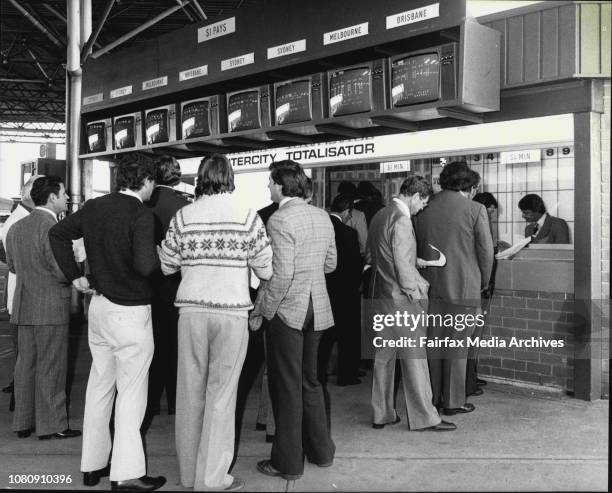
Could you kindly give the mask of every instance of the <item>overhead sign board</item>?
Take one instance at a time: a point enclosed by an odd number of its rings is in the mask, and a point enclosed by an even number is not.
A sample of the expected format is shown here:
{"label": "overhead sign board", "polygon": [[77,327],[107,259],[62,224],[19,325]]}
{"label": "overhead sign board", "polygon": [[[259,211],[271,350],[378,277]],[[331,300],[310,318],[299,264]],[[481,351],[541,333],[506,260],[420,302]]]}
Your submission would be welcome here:
{"label": "overhead sign board", "polygon": [[202,27],[198,29],[198,43],[204,42],[223,36],[236,32],[236,17],[232,17],[227,19]]}
{"label": "overhead sign board", "polygon": [[500,153],[500,162],[503,164],[512,164],[534,162],[540,162],[541,158],[541,149],[532,149],[530,150],[526,150],[503,152]]}
{"label": "overhead sign board", "polygon": [[439,2],[434,4],[428,5],[423,7],[390,15],[386,17],[386,29],[390,29],[426,20],[439,17],[440,13],[439,6]]}
{"label": "overhead sign board", "polygon": [[380,163],[380,174],[388,173],[405,172],[410,171],[410,160],[402,160],[400,161],[389,161]]}

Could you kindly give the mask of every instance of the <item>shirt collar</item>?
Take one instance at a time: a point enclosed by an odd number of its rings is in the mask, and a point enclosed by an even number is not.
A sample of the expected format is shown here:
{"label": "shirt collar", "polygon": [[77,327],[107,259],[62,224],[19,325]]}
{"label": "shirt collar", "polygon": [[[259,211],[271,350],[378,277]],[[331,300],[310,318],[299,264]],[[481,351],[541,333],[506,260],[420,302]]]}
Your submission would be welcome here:
{"label": "shirt collar", "polygon": [[162,188],[160,187],[166,188],[172,190],[174,190],[174,188],[170,186],[161,184],[157,185],[156,184],[155,188]]}
{"label": "shirt collar", "polygon": [[404,215],[410,216],[410,211],[407,205],[400,199],[394,196],[393,200],[398,206]]}
{"label": "shirt collar", "polygon": [[143,202],[142,198],[135,192],[133,190],[127,189],[123,189],[125,190],[120,190],[119,193],[137,198],[141,203]]}
{"label": "shirt collar", "polygon": [[339,214],[334,212],[330,212],[330,216],[333,216],[337,218],[342,222],[342,218]]}
{"label": "shirt collar", "polygon": [[56,223],[57,221],[57,217],[55,213],[49,209],[45,207],[41,206],[36,206],[35,209],[44,211],[51,215],[54,219]]}
{"label": "shirt collar", "polygon": [[292,200],[298,198],[296,197],[284,197],[279,203],[279,208],[281,207],[288,202]]}
{"label": "shirt collar", "polygon": [[537,222],[538,226],[538,229],[541,229],[543,226],[547,216],[549,215],[546,213],[544,213]]}

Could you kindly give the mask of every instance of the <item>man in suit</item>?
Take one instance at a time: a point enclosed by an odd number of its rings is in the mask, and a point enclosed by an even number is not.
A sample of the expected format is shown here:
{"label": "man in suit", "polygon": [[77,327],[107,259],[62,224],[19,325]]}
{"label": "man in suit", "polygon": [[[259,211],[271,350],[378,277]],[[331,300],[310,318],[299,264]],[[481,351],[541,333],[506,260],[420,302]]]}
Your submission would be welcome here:
{"label": "man in suit", "polygon": [[[0,238],[6,254],[6,240],[10,227],[21,219],[28,216],[35,206],[30,195],[31,189],[35,180],[45,175],[33,175],[23,186],[21,192],[21,201],[12,211],[0,230]],[[10,316],[12,310],[12,306],[15,287],[15,275],[9,271],[7,278],[6,291],[6,308]],[[17,355],[17,348],[18,344],[17,337],[17,327],[13,324],[9,323],[9,328],[12,335],[13,350]],[[14,408],[14,385],[12,381],[10,384],[2,389],[4,393],[11,393],[11,402],[9,408],[12,412]]]}
{"label": "man in suit", "polygon": [[328,215],[322,210],[304,202],[306,176],[300,165],[289,160],[273,163],[270,167],[269,187],[272,200],[279,203],[279,210],[270,217],[267,227],[273,250],[273,274],[270,280],[261,285],[251,318],[251,327],[254,331],[261,325],[262,317],[267,320],[266,333],[268,375],[276,428],[270,459],[261,461],[257,465],[259,472],[271,476],[280,476],[286,479],[297,479],[303,475],[303,455],[311,462],[321,467],[332,465],[335,449],[327,424],[323,392],[317,377],[317,355],[322,332],[334,324],[324,276],[336,268],[336,250],[333,227]]}
{"label": "man in suit", "polygon": [[330,298],[335,326],[324,333],[319,354],[319,379],[323,384],[327,383],[327,368],[333,343],[337,341],[338,351],[337,384],[341,386],[354,385],[361,383],[359,378],[361,324],[360,315],[360,298],[359,287],[363,263],[359,250],[358,240],[356,231],[343,223],[344,218],[348,213],[350,206],[350,200],[347,196],[339,195],[332,201],[330,217],[334,229],[337,252],[337,266],[335,271],[326,275],[327,290]]}
{"label": "man in suit", "polygon": [[338,194],[341,194],[350,198],[350,206],[348,214],[345,215],[344,223],[357,231],[360,251],[362,257],[365,257],[368,229],[368,224],[364,212],[354,207],[354,203],[358,196],[356,187],[353,183],[344,181],[340,183],[338,187]]}
{"label": "man in suit", "polygon": [[[428,283],[422,278],[417,269],[416,244],[411,218],[426,206],[432,191],[431,185],[425,178],[414,175],[405,180],[400,188],[400,193],[390,204],[375,215],[370,226],[368,244],[368,259],[372,266],[371,285],[373,315],[392,315],[398,312],[418,315],[426,312]],[[386,424],[397,424],[401,420],[394,407],[394,377],[397,358],[400,363],[409,426],[410,430],[451,431],[457,428],[454,424],[442,421],[433,404],[425,348],[418,344],[412,348],[381,347],[373,338],[372,343],[375,348],[372,392],[373,428],[382,429]],[[376,333],[385,340],[407,336],[418,342],[425,333],[425,327],[420,324],[414,327],[391,326]]]}
{"label": "man in suit", "polygon": [[360,181],[357,187],[357,192],[360,198],[354,205],[355,209],[363,212],[365,216],[368,227],[371,223],[371,221],[374,216],[380,209],[384,208],[384,204],[382,202],[382,196],[379,190],[369,181]]}
{"label": "man in suit", "polygon": [[18,326],[19,350],[15,371],[15,398],[16,402],[13,427],[20,438],[28,437],[35,428],[40,440],[54,438],[70,438],[80,436],[82,432],[68,428],[65,389],[66,385],[71,288],[54,259],[49,242],[48,232],[57,221],[57,214],[66,211],[68,198],[61,177],[42,177],[35,180],[30,193],[36,209],[12,226],[7,235],[7,261],[10,271],[17,275],[10,322]]}
{"label": "man in suit", "polygon": [[[168,414],[175,415],[177,368],[177,332],[179,313],[174,303],[181,278],[180,272],[165,277],[160,270],[155,276],[153,282],[154,290],[152,302],[152,316],[154,347],[154,353],[150,368],[148,398],[148,410],[151,415],[159,414],[161,396],[165,388]],[[164,156],[157,161],[155,169],[156,186],[147,205],[152,211],[155,218],[155,243],[159,246],[165,237],[171,219],[178,210],[190,203],[172,188],[180,183],[181,173],[180,165],[174,157]]]}
{"label": "man in suit", "polygon": [[528,224],[525,229],[525,236],[532,236],[531,243],[542,244],[570,244],[568,224],[562,219],[552,216],[548,214],[542,198],[536,194],[528,194],[519,201],[518,206],[522,213],[522,217],[526,220]]}
{"label": "man in suit", "polygon": [[[110,475],[112,489],[118,491],[152,491],[165,484],[165,477],[147,477],[145,457],[140,429],[145,414],[147,399],[148,372],[154,349],[151,318],[152,277],[160,268],[155,242],[155,223],[153,213],[142,204],[151,197],[155,183],[153,162],[147,154],[134,152],[125,154],[118,161],[116,181],[118,191],[87,201],[81,209],[53,227],[49,233],[53,253],[66,277],[80,290],[90,290],[89,279],[82,276],[72,253],[72,241],[83,237],[91,272],[91,286],[98,294],[92,297],[88,314],[88,335],[92,361],[85,399],[83,444],[81,469],[84,473],[83,481],[86,486],[95,486],[102,477]],[[115,404],[115,433],[112,441],[108,424]],[[107,464],[112,447],[110,472]]]}
{"label": "man in suit", "polygon": [[[415,227],[419,257],[428,260],[438,255],[429,245],[434,246],[444,253],[447,259],[446,266],[424,269],[423,275],[429,283],[430,314],[439,315],[438,322],[429,323],[428,336],[431,341],[436,337],[463,340],[470,336],[476,327],[476,322],[462,323],[468,315],[475,317],[480,309],[481,299],[481,290],[488,286],[493,262],[493,245],[486,210],[483,205],[471,200],[472,191],[477,182],[475,173],[463,162],[452,162],[444,167],[440,175],[440,184],[442,191],[434,196],[425,210],[415,218]],[[466,363],[468,352],[467,344],[463,341],[464,347],[428,349],[429,365],[434,405],[444,408],[443,412],[448,415],[474,411],[474,405],[466,402]],[[451,318],[453,323],[442,324],[439,320]]]}

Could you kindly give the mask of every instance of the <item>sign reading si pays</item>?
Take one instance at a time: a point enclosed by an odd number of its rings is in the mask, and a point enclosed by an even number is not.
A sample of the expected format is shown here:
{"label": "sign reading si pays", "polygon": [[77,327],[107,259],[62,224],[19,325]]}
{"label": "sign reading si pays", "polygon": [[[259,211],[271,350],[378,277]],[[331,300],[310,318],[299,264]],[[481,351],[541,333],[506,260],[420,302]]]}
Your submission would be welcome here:
{"label": "sign reading si pays", "polygon": [[233,17],[208,25],[198,29],[198,43],[205,42],[215,38],[230,34],[235,32],[236,28],[235,23],[235,17]]}

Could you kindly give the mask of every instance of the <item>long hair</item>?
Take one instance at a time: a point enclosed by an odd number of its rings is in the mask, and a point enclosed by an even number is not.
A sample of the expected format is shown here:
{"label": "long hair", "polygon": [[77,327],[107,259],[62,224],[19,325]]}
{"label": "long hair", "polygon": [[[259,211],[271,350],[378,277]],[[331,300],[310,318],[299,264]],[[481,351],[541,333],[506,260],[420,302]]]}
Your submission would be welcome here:
{"label": "long hair", "polygon": [[205,195],[212,195],[224,193],[233,192],[235,188],[234,181],[234,175],[232,167],[229,161],[224,155],[218,154],[213,154],[212,156],[202,161],[199,167],[195,192],[196,198]]}

